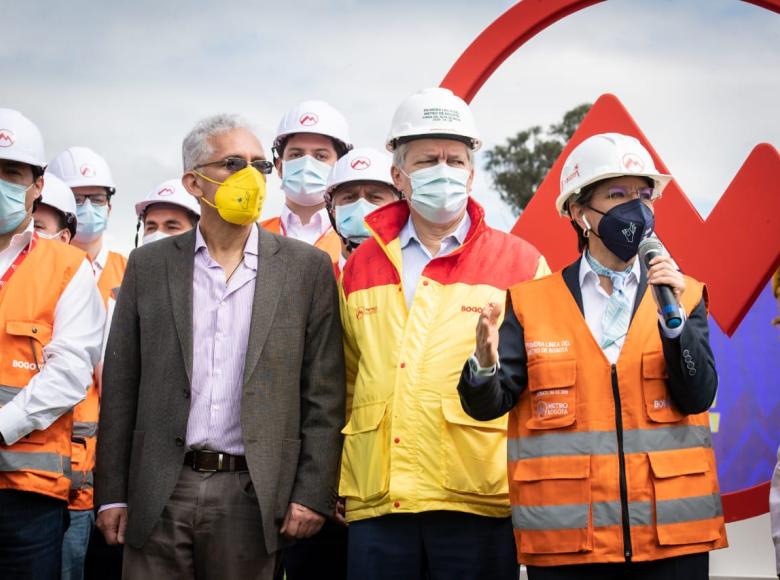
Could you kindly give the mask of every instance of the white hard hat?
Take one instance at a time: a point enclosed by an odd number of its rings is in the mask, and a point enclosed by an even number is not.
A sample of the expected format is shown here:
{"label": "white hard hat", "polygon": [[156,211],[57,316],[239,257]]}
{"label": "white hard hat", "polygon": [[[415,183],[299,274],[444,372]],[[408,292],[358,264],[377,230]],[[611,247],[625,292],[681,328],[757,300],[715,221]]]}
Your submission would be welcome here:
{"label": "white hard hat", "polygon": [[60,179],[56,175],[46,172],[44,179],[44,184],[41,196],[41,202],[58,210],[65,214],[72,214],[75,220],[77,213],[77,209],[75,199],[72,190]]}
{"label": "white hard hat", "polygon": [[636,138],[618,133],[604,133],[589,137],[574,148],[565,161],[560,177],[560,193],[556,200],[556,207],[561,216],[567,216],[568,212],[564,207],[565,203],[570,197],[578,195],[585,186],[603,180],[626,175],[651,178],[655,184],[654,198],[660,197],[667,184],[672,180],[672,176],[659,173],[648,151]]}
{"label": "white hard hat", "polygon": [[347,121],[339,111],[326,102],[318,100],[309,100],[301,103],[289,110],[282,118],[279,124],[273,147],[278,148],[287,136],[299,133],[312,133],[324,135],[332,138],[343,144],[347,151],[352,149]]}
{"label": "white hard hat", "polygon": [[159,203],[165,203],[179,206],[199,216],[201,212],[199,204],[195,197],[188,192],[184,187],[180,178],[165,181],[152,190],[143,200],[135,204],[135,212],[140,219],[149,206]]}
{"label": "white hard hat", "polygon": [[472,112],[466,103],[448,89],[436,87],[424,89],[408,97],[400,104],[393,117],[386,143],[387,150],[393,151],[400,140],[407,138],[453,138],[464,141],[475,151],[480,148],[481,144]]}
{"label": "white hard hat", "polygon": [[50,163],[47,170],[61,179],[71,188],[89,186],[107,187],[112,194],[115,189],[115,184],[109,167],[105,159],[90,148],[78,146],[74,146],[67,149],[55,157]]}
{"label": "white hard hat", "polygon": [[46,157],[44,151],[43,138],[37,126],[29,119],[17,110],[5,108],[0,108],[0,159],[15,161],[42,168],[46,167]]}
{"label": "white hard hat", "polygon": [[345,183],[357,181],[369,181],[385,183],[395,188],[391,176],[392,158],[386,153],[372,148],[365,147],[354,149],[336,162],[329,176],[325,192],[329,194],[339,186]]}

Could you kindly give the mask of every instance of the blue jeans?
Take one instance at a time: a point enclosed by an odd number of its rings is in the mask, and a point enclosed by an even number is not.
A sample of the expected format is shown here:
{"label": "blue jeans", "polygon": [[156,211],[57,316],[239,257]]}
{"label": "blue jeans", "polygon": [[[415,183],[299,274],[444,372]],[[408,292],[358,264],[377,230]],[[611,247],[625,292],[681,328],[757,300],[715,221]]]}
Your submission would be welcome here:
{"label": "blue jeans", "polygon": [[87,549],[95,519],[94,512],[90,510],[70,510],[70,525],[64,537],[62,551],[62,580],[84,580],[84,566]]}
{"label": "blue jeans", "polygon": [[0,576],[5,580],[56,580],[60,578],[63,537],[68,526],[69,517],[66,502],[36,493],[5,489],[0,491]]}
{"label": "blue jeans", "polygon": [[519,574],[511,518],[494,518],[452,511],[432,511],[410,514],[391,514],[350,523],[348,530],[348,580],[475,580],[517,580]]}

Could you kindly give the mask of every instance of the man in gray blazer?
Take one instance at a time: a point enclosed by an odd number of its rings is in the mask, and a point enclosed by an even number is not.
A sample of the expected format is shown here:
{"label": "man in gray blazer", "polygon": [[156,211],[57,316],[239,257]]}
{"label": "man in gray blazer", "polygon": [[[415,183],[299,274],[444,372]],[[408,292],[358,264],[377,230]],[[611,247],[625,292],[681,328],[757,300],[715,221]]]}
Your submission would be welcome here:
{"label": "man in gray blazer", "polygon": [[143,246],[131,253],[106,348],[95,486],[99,526],[109,543],[125,543],[124,578],[272,578],[277,564],[277,550],[290,540],[314,535],[335,508],[335,490],[344,414],[345,380],[337,292],[329,257],[310,245],[263,231],[256,224],[265,192],[265,176],[272,168],[256,136],[238,116],[219,115],[202,120],[183,141],[184,187],[201,202],[202,217],[199,226],[188,233]]}

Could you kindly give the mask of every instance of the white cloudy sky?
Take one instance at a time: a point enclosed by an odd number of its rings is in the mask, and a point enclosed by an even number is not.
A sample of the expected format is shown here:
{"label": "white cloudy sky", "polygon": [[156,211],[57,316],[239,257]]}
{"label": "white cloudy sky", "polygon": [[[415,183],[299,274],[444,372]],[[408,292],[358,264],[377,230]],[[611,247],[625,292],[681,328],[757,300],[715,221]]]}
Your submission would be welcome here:
{"label": "white cloudy sky", "polygon": [[[107,158],[119,186],[107,236],[109,246],[127,252],[132,246],[135,218],[132,205],[159,182],[180,174],[180,141],[198,118],[218,112],[239,112],[251,120],[268,149],[281,114],[298,100],[324,98],[346,113],[356,145],[381,147],[394,109],[404,97],[422,87],[437,85],[464,49],[489,24],[513,4],[501,0],[416,2],[409,0],[386,2],[349,0],[227,3],[223,2],[137,0],[124,3],[32,0],[3,3],[3,49],[0,53],[0,105],[21,109],[42,128],[50,158],[70,145],[89,145]],[[707,214],[756,142],[780,143],[780,16],[737,0],[610,0],[560,21],[518,50],[487,82],[472,104],[487,148],[526,127],[558,121],[565,110],[607,92],[618,94],[701,212]],[[476,195],[487,207],[491,224],[508,229],[515,218],[501,205],[483,170]],[[264,215],[278,214],[282,200],[275,177],[271,182]]]}

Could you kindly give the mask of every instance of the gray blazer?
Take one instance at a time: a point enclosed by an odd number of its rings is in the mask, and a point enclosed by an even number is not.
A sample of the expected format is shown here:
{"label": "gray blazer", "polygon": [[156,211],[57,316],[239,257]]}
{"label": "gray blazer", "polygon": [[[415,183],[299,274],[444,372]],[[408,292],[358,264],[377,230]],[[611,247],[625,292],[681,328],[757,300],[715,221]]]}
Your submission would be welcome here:
{"label": "gray blazer", "polygon": [[[278,533],[289,502],[297,502],[324,514],[333,514],[345,408],[345,376],[337,289],[329,256],[305,243],[269,233],[260,228],[258,267],[241,398],[241,426],[250,474],[258,498],[267,550],[272,553],[285,543]],[[131,253],[117,302],[106,349],[95,481],[95,505],[123,502],[128,504],[127,544],[139,549],[144,544],[173,491],[183,465],[190,396],[193,348],[192,318],[195,230],[188,233],[141,247]]]}

